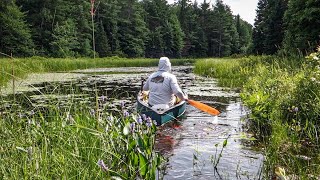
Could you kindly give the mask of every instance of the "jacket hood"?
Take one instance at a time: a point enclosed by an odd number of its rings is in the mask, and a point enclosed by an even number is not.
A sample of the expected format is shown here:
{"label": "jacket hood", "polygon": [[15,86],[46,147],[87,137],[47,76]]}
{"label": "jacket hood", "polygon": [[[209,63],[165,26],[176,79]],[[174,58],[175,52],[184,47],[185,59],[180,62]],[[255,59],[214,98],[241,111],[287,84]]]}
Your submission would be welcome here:
{"label": "jacket hood", "polygon": [[168,57],[161,57],[159,61],[158,67],[160,72],[161,71],[171,72],[171,65],[170,61]]}

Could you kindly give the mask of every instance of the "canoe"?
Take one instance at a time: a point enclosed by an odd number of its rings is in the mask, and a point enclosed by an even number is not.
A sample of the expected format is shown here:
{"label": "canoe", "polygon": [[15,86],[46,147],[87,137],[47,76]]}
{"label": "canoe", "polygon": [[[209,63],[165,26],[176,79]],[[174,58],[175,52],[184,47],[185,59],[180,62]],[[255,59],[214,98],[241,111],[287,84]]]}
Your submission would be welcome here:
{"label": "canoe", "polygon": [[140,115],[144,114],[157,122],[157,126],[160,126],[164,124],[180,117],[185,113],[186,107],[186,101],[182,101],[175,105],[171,107],[169,107],[166,105],[161,104],[152,106],[153,107],[149,106],[147,100],[146,100],[142,97],[142,93],[139,92],[137,96],[137,110]]}

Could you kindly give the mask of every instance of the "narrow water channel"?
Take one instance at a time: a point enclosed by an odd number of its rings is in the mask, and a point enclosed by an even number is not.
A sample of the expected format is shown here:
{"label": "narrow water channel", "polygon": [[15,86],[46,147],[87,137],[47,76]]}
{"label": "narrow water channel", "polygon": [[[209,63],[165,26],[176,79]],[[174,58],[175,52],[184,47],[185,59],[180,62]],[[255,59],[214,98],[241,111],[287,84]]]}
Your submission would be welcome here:
{"label": "narrow water channel", "polygon": [[[159,127],[157,134],[157,139],[156,150],[161,152],[168,160],[162,171],[159,171],[158,179],[235,179],[260,179],[263,162],[263,156],[260,152],[253,150],[250,146],[251,139],[243,127],[245,123],[245,118],[248,112],[242,104],[238,93],[234,90],[218,87],[214,79],[199,77],[191,73],[193,67],[173,67],[173,72],[177,77],[181,86],[188,94],[190,99],[197,100],[217,108],[222,113],[217,117],[212,116],[198,110],[191,106],[188,106],[184,119]],[[59,102],[59,106],[67,106],[71,98],[73,103],[77,101],[81,103],[94,103],[94,96],[118,98],[114,102],[125,102],[128,109],[134,109],[135,105],[135,95],[140,88],[141,77],[146,77],[157,68],[108,68],[106,69],[90,69],[68,73],[36,74],[30,76],[26,79],[16,83],[16,98],[20,96],[27,97],[28,101],[18,106],[25,106],[31,110],[36,107],[39,108],[51,102],[53,98]],[[1,92],[2,97],[12,97],[12,86],[7,89],[2,89]],[[0,108],[9,108],[14,105],[6,99]],[[227,142],[226,146],[223,149],[223,142]],[[111,106],[117,106],[117,103],[112,103]]]}
{"label": "narrow water channel", "polygon": [[[162,178],[167,180],[176,179],[201,179],[205,180],[210,179],[260,179],[262,174],[263,156],[259,152],[252,150],[248,144],[250,141],[250,136],[244,132],[243,126],[247,111],[240,100],[238,92],[228,89],[219,88],[214,80],[206,78],[196,77],[192,84],[185,88],[191,98],[215,107],[222,112],[218,117],[214,117],[198,110],[191,106],[188,106],[185,119],[181,122],[179,127],[175,126],[174,130],[167,128],[162,132],[162,137],[166,137],[172,134],[174,138],[171,141],[175,144],[171,150],[165,174]],[[223,144],[226,140],[227,144],[222,150]],[[220,155],[221,154],[219,162],[217,162]]]}

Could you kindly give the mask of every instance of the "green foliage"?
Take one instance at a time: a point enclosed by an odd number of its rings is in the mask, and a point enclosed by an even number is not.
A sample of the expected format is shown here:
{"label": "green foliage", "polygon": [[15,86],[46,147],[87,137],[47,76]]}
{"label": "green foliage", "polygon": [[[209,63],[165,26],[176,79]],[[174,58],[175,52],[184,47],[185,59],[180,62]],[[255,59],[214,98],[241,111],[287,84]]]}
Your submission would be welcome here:
{"label": "green foliage", "polygon": [[282,46],[282,44],[284,37],[284,33],[285,29],[283,20],[284,14],[287,9],[288,0],[259,0],[258,4],[257,15],[255,21],[255,25],[253,33],[253,52],[256,54],[266,54],[270,55],[274,54],[278,52]]}
{"label": "green foliage", "polygon": [[40,110],[30,111],[17,111],[13,112],[6,108],[6,113],[1,115],[0,126],[1,139],[0,146],[1,155],[0,176],[5,179],[28,178],[26,179],[42,178],[57,179],[64,178],[68,179],[72,178],[89,179],[95,178],[104,179],[118,178],[125,179],[135,179],[138,177],[144,179],[155,179],[155,172],[157,168],[162,162],[162,158],[159,154],[154,152],[155,135],[156,127],[150,120],[145,119],[138,123],[136,114],[114,116],[105,110],[99,111],[98,116],[89,109],[80,105],[70,103],[70,107],[66,108],[59,108],[53,104],[48,106],[45,112]]}
{"label": "green foliage", "polygon": [[318,135],[320,130],[319,117],[320,113],[319,68],[320,51],[308,55],[306,60],[287,58],[289,59],[272,56],[264,56],[244,58],[236,60],[221,59],[201,60],[195,63],[195,72],[205,76],[212,76],[218,78],[220,84],[227,79],[228,83],[223,84],[232,87],[234,85],[232,78],[241,77],[242,83],[237,84],[241,89],[241,97],[245,106],[249,108],[251,112],[248,119],[248,129],[254,133],[256,138],[260,140],[260,145],[264,146],[266,158],[264,179],[269,179],[276,168],[284,167],[288,178],[297,177],[300,179],[310,179],[310,177],[318,177],[320,171],[319,162],[319,140]]}
{"label": "green foliage", "polygon": [[31,36],[30,30],[27,23],[25,21],[25,15],[15,3],[11,1],[7,3],[1,2],[0,9],[1,13],[0,14],[0,52],[11,54],[18,57],[29,56],[33,54],[34,46]]}
{"label": "green foliage", "polygon": [[96,36],[96,50],[98,53],[100,58],[101,57],[106,57],[111,54],[111,48],[110,48],[107,35],[104,29],[103,23],[101,22],[100,21],[98,28]]}
{"label": "green foliage", "polygon": [[236,87],[242,87],[242,86],[246,81],[250,72],[250,66],[244,66],[241,64],[250,60],[248,58],[236,59],[231,59],[227,58],[225,59],[206,59],[198,60],[195,64],[194,73],[204,76],[210,77],[217,78],[220,86]]}
{"label": "green foliage", "polygon": [[[241,21],[240,29],[236,29],[235,20],[229,7],[219,0],[212,9],[206,1],[199,6],[197,2],[193,2],[189,0],[180,1],[170,6],[165,0],[145,0],[141,1],[135,0],[102,0],[96,3],[95,12],[92,23],[90,11],[90,1],[82,0],[73,0],[67,1],[57,0],[52,2],[36,0],[30,1],[16,0],[17,5],[26,13],[25,19],[27,20],[27,24],[18,28],[20,32],[29,32],[29,25],[31,29],[31,35],[23,37],[31,40],[35,43],[35,47],[30,43],[26,43],[22,46],[16,46],[29,52],[25,55],[30,57],[30,51],[34,55],[56,57],[91,57],[93,53],[92,47],[94,42],[96,53],[103,57],[113,56],[128,57],[155,57],[166,56],[174,58],[187,57],[206,57],[211,56],[220,57],[240,53],[248,53],[248,46],[251,42],[251,26],[247,23]],[[15,45],[14,38],[4,40],[6,43],[10,43]],[[93,42],[93,34],[95,34],[95,38]],[[4,17],[9,13],[5,12]],[[20,20],[24,18],[15,18]],[[239,39],[240,35],[243,41]]]}
{"label": "green foliage", "polygon": [[75,51],[79,44],[76,34],[76,27],[74,22],[70,19],[69,19],[65,21],[61,24],[62,25],[56,24],[56,25],[53,32],[53,40],[51,43],[53,50],[53,55],[56,57],[74,57],[75,55]]}
{"label": "green foliage", "polygon": [[[68,58],[64,59],[52,58],[47,58],[39,57],[35,56],[35,57],[20,59],[0,59],[0,89],[1,91],[1,86],[5,86],[10,79],[14,78],[22,78],[27,75],[31,73],[47,72],[70,71],[80,69],[92,68],[103,67],[140,67],[157,66],[160,59],[152,59],[142,58],[136,59],[120,58],[116,56],[104,58],[98,58],[94,59],[88,58]],[[196,61],[192,59],[172,59],[171,63],[174,66],[191,64]]]}
{"label": "green foliage", "polygon": [[235,49],[235,53],[240,54],[247,54],[251,53],[251,49],[250,49],[252,45],[252,25],[241,19],[239,15],[237,15],[236,18],[236,28],[239,35],[239,48]]}
{"label": "green foliage", "polygon": [[288,9],[285,14],[285,19],[286,29],[284,43],[284,49],[290,54],[302,54],[306,55],[313,51],[314,47],[319,44],[319,32],[320,24],[319,24],[320,2],[316,0],[301,1],[297,0],[291,0],[288,4]]}
{"label": "green foliage", "polygon": [[137,0],[133,1],[132,0],[129,0],[125,1],[120,1],[120,9],[118,27],[118,32],[119,44],[123,53],[129,56],[130,57],[142,57],[144,56],[145,48],[145,44],[146,34],[148,34],[148,30],[141,14],[143,14],[143,10],[141,6],[138,2]]}
{"label": "green foliage", "polygon": [[288,101],[284,102],[282,106],[287,107],[283,112],[284,118],[291,124],[295,126],[299,126],[299,133],[302,138],[307,138],[313,143],[319,144],[317,136],[314,136],[314,134],[320,131],[320,124],[319,120],[320,116],[320,91],[319,87],[320,83],[320,50],[319,47],[317,52],[313,53],[306,57],[306,63],[304,69],[303,76],[297,83],[297,87],[292,96]]}

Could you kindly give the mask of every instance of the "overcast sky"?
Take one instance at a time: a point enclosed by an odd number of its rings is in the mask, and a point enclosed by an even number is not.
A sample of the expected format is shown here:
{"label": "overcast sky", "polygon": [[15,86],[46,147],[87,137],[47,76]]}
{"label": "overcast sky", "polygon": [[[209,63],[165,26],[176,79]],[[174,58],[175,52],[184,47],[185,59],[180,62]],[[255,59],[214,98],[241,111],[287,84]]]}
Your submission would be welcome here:
{"label": "overcast sky", "polygon": [[[231,9],[233,13],[233,15],[235,15],[239,14],[241,18],[253,25],[256,14],[256,9],[258,1],[259,0],[223,0],[224,3],[230,6]],[[167,3],[172,3],[178,1],[176,0],[166,0],[169,2]],[[202,0],[197,0],[198,4],[200,4],[204,1]],[[215,0],[211,0],[212,3],[214,3],[217,1]],[[210,2],[210,0],[206,0],[206,2]]]}

